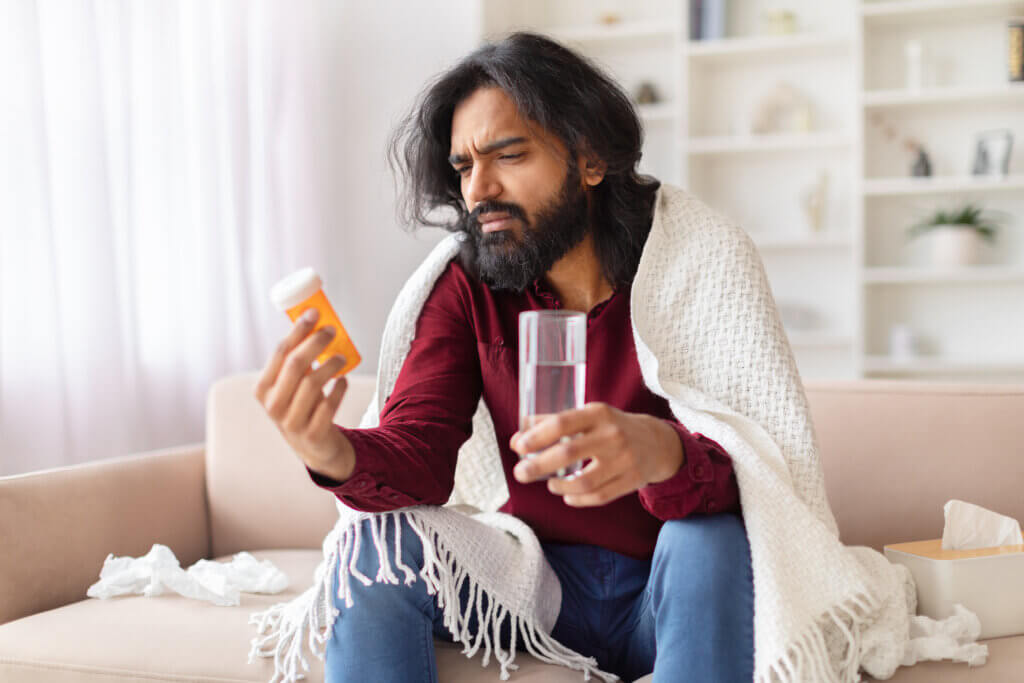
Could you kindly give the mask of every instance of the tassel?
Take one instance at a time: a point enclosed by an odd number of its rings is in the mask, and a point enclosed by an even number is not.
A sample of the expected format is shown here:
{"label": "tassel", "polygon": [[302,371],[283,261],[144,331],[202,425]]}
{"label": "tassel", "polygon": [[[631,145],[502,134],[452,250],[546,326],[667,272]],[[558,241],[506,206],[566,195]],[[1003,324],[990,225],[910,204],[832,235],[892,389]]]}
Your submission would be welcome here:
{"label": "tassel", "polygon": [[349,573],[354,577],[358,579],[366,586],[370,586],[373,582],[358,570],[357,566],[357,560],[360,555],[361,539],[361,525],[358,520],[350,526],[346,532],[353,534],[353,542],[349,559]]}
{"label": "tassel", "polygon": [[[371,529],[374,536],[374,543],[378,550],[379,568],[377,578],[377,582],[387,582],[394,585],[399,584],[399,579],[393,572],[391,568],[386,547],[386,533],[388,518],[396,515],[382,515],[375,518],[371,518]],[[400,553],[396,553],[396,557],[400,557]],[[378,532],[378,522],[380,527]]]}
{"label": "tassel", "polygon": [[[359,517],[340,533],[317,571],[313,587],[291,603],[281,603],[263,612],[251,615],[249,623],[257,623],[258,636],[252,640],[249,663],[257,656],[274,656],[275,672],[269,683],[292,683],[305,678],[309,665],[302,652],[302,635],[309,629],[308,647],[322,661],[325,657],[324,651],[340,611],[332,602],[330,590],[337,576],[338,595],[348,609],[353,604],[349,581],[353,576],[369,587],[374,581],[359,571],[356,565],[361,545],[361,520],[369,518],[372,539],[380,561],[376,582],[397,584],[400,580],[391,569],[387,557],[387,519],[392,518],[395,524],[395,565],[404,572],[406,585],[416,582],[416,572],[401,562],[401,518],[403,514],[421,541],[424,561],[419,576],[424,580],[429,594],[437,596],[437,604],[444,612],[444,623],[456,639],[463,644],[463,653],[469,658],[475,655],[483,643],[482,667],[486,668],[492,651],[499,664],[501,680],[508,680],[511,672],[520,669],[514,661],[520,636],[527,651],[541,661],[582,671],[587,682],[593,673],[608,683],[620,680],[617,676],[600,670],[595,658],[582,656],[557,642],[534,623],[498,604],[455,558],[436,530],[430,529],[418,515],[405,510]],[[507,651],[501,644],[501,627],[507,617],[510,621],[511,643]],[[467,580],[469,584],[467,606],[461,609],[459,597]],[[478,627],[475,637],[469,631],[470,615],[476,612]]]}
{"label": "tassel", "polygon": [[405,585],[412,585],[416,580],[416,574],[407,566],[402,562],[401,555],[401,533],[402,525],[399,515],[392,515],[396,528],[395,535],[395,558],[396,566],[404,572],[405,577],[404,581]]}
{"label": "tassel", "polygon": [[[859,655],[862,641],[860,625],[879,608],[878,600],[868,592],[852,594],[843,602],[827,610],[820,619],[806,628],[779,660],[768,665],[768,669],[755,677],[756,683],[803,683],[807,680],[826,683],[859,683]],[[846,642],[846,653],[837,672],[832,668],[830,655],[825,639],[825,628],[833,625],[844,635]],[[848,625],[845,618],[849,618]]]}

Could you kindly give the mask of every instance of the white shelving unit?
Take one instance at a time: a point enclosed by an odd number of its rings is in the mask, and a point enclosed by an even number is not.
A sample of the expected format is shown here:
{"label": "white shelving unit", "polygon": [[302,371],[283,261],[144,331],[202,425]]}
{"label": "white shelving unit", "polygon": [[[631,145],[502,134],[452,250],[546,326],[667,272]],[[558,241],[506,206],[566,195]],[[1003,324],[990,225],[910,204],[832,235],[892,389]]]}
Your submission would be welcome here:
{"label": "white shelving unit", "polygon": [[[691,42],[687,1],[480,0],[481,37],[496,38],[518,28],[545,33],[582,52],[614,75],[629,93],[645,80],[654,83],[664,100],[637,108],[646,131],[642,171],[687,189],[744,227],[758,246],[786,324],[789,339],[804,377],[918,377],[938,380],[1024,381],[1024,84],[1006,82],[1006,18],[1024,14],[1024,0],[790,0],[784,5],[798,15],[796,34],[763,36],[758,29],[761,12],[779,7],[771,0],[731,3],[726,38]],[[927,265],[924,240],[907,241],[905,229],[927,212],[954,200],[975,200],[1012,217],[999,236],[998,249],[986,247],[981,265],[941,270]],[[814,104],[810,125],[775,133],[754,133],[752,113],[777,84],[787,84]],[[1015,142],[1010,175],[1002,179],[969,175],[975,133],[994,128],[1010,128]],[[822,229],[811,230],[800,200],[824,171],[827,175],[826,207]],[[919,89],[905,87],[904,46],[910,38],[921,42],[929,69]],[[922,142],[934,167],[932,177],[910,177],[911,158],[886,129]],[[918,354],[910,359],[889,358],[888,332],[896,324],[909,325],[918,336]],[[601,24],[608,12],[618,14],[618,23]],[[802,308],[815,314],[801,318],[791,313]]]}
{"label": "white shelving unit", "polygon": [[[1024,2],[1009,0],[887,0],[863,3],[859,9],[861,69],[859,125],[863,136],[860,231],[862,235],[861,372],[866,376],[923,377],[946,380],[1024,381],[1024,176],[1019,144],[1024,136],[1024,87],[1006,81],[1006,18],[1024,12]],[[999,236],[999,249],[987,247],[980,266],[943,269],[927,266],[922,242],[907,243],[903,230],[924,212],[958,201],[976,201],[1014,217]],[[1009,128],[1018,144],[1006,179],[969,176],[975,132],[995,128]],[[897,142],[886,136],[875,120],[879,117],[900,135],[916,137],[930,154],[933,177],[907,177],[908,160]],[[910,325],[921,339],[918,357],[901,359],[888,356],[887,329],[898,322]],[[904,46],[911,38],[919,42],[932,67],[916,90],[905,87]]]}
{"label": "white shelving unit", "polygon": [[990,178],[966,175],[962,176],[933,177],[873,178],[864,181],[864,193],[868,196],[892,196],[970,194],[1020,193],[1024,190],[1024,175],[1011,175],[1001,178]]}

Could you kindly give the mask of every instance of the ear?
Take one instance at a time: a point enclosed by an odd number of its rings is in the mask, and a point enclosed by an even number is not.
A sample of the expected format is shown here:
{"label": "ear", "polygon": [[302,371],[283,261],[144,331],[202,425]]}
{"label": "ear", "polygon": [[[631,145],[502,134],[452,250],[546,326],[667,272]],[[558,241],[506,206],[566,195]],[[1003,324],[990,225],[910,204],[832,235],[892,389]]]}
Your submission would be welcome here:
{"label": "ear", "polygon": [[586,190],[586,186],[596,186],[601,183],[607,171],[607,164],[602,160],[586,145],[583,145],[577,159],[579,170],[580,168],[581,180]]}

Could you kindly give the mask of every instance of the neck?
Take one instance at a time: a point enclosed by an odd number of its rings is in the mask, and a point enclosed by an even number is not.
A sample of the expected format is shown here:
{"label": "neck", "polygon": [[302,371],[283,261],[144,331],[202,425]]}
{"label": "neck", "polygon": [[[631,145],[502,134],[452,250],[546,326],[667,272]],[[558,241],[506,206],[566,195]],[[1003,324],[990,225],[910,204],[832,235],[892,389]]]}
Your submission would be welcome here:
{"label": "neck", "polygon": [[555,263],[544,276],[547,283],[556,293],[565,309],[589,312],[594,306],[610,297],[613,293],[613,288],[603,275],[593,245],[589,231],[582,241]]}

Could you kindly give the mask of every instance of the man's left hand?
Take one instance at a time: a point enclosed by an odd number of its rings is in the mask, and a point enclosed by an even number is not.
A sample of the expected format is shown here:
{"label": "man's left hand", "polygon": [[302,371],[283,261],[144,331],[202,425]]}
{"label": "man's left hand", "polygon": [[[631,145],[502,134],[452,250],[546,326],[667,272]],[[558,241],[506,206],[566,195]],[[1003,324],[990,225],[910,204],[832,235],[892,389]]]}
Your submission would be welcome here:
{"label": "man's left hand", "polygon": [[[517,480],[525,484],[540,479],[578,461],[591,460],[582,470],[567,478],[552,478],[547,481],[549,492],[563,496],[566,504],[577,507],[600,506],[633,492],[649,484],[667,480],[678,472],[684,461],[682,443],[676,430],[664,421],[647,414],[629,413],[600,402],[591,402],[579,409],[567,410],[547,416],[524,432],[515,432],[509,444],[520,455],[540,451],[536,456],[520,461],[513,470]],[[562,436],[575,436],[564,443],[560,442]]]}

